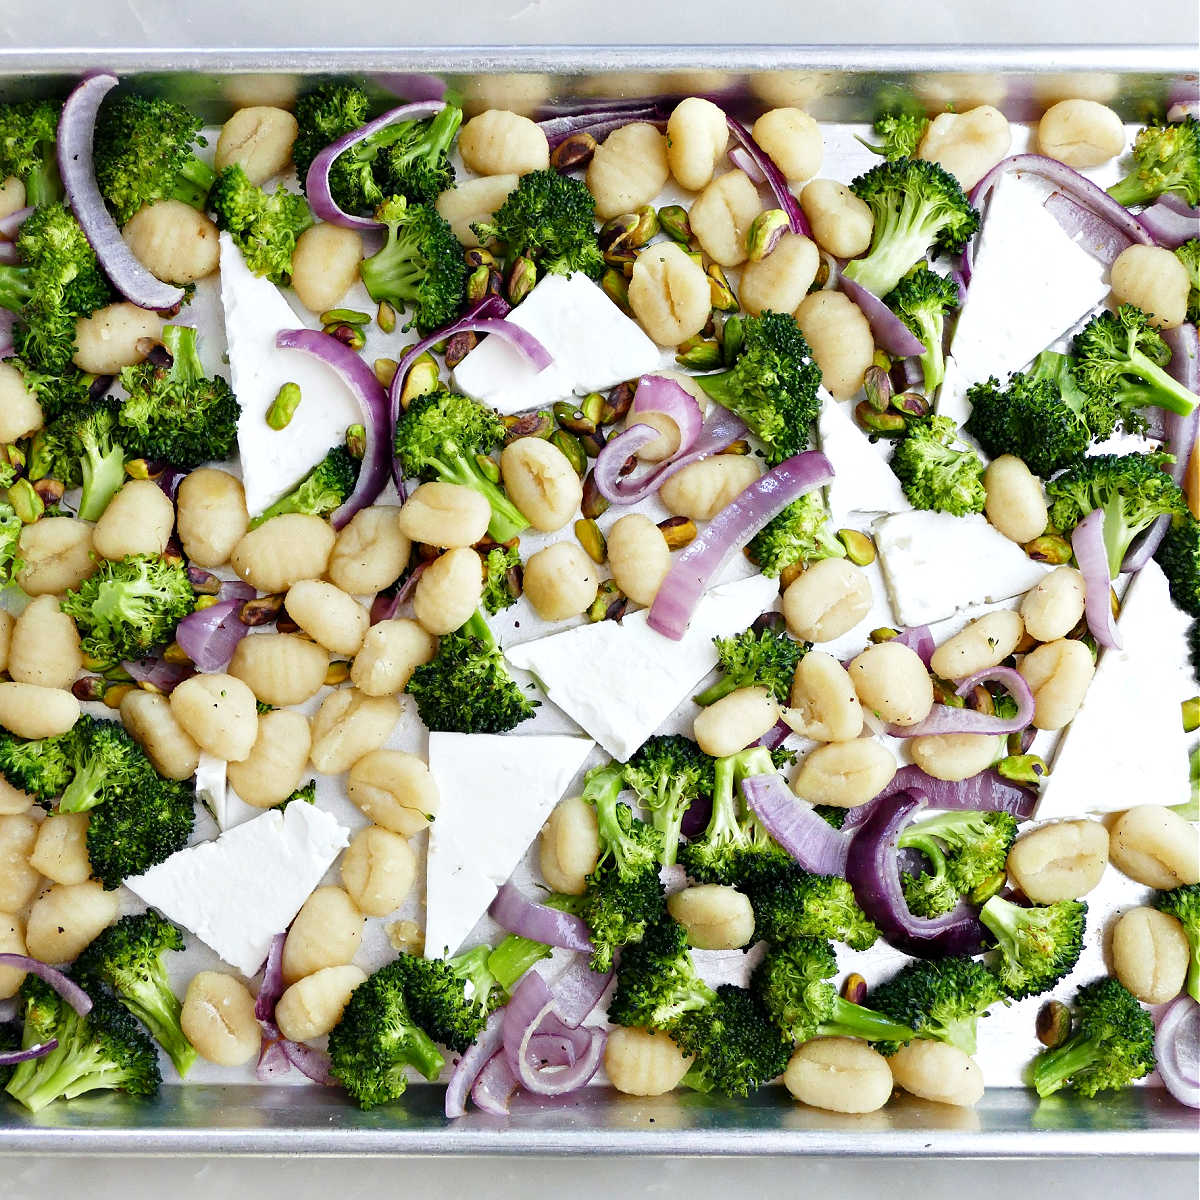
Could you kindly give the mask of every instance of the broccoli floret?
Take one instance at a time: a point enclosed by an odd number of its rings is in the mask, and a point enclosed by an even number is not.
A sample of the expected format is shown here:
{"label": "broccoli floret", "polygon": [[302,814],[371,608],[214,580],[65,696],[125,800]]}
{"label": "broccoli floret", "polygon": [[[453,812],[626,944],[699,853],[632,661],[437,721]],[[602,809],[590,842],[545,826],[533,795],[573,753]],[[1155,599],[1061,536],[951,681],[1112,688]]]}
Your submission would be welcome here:
{"label": "broccoli floret", "polygon": [[[23,1033],[23,1023],[15,1019],[0,1022],[0,1053],[16,1051],[22,1049]],[[8,1082],[15,1068],[14,1066],[0,1066],[0,1087],[4,1087]]]}
{"label": "broccoli floret", "polygon": [[382,967],[354,989],[338,1023],[329,1034],[328,1047],[333,1073],[363,1110],[397,1100],[407,1088],[407,1067],[415,1067],[427,1080],[437,1079],[445,1060],[430,1036],[418,1023],[412,1011],[409,998],[410,970],[401,959]]}
{"label": "broccoli floret", "polygon": [[984,464],[975,452],[958,442],[955,424],[951,418],[935,415],[910,422],[903,438],[898,442],[891,459],[891,467],[899,480],[906,497],[915,507],[950,513],[957,516],[981,512],[987,499],[983,481]]}
{"label": "broccoli floret", "polygon": [[957,180],[936,163],[909,158],[879,164],[851,182],[850,189],[871,209],[875,224],[867,256],[850,261],[844,270],[846,276],[880,297],[892,291],[906,273],[932,250],[957,255],[980,227],[980,214],[972,207]]}
{"label": "broccoli floret", "polygon": [[514,604],[520,595],[521,585],[519,552],[516,546],[496,546],[489,550],[484,561],[486,575],[481,601],[482,606],[489,614],[494,615]]}
{"label": "broccoli floret", "polygon": [[413,1021],[434,1040],[460,1053],[465,1052],[478,1036],[494,1006],[497,996],[495,979],[487,966],[492,947],[483,945],[450,959],[426,958],[402,953],[390,966],[400,980]]}
{"label": "broccoli floret", "polygon": [[37,399],[45,421],[50,422],[73,407],[87,403],[92,397],[92,389],[98,378],[82,372],[72,366],[68,366],[61,371],[52,373],[41,370],[28,360],[15,356],[4,360],[11,366],[19,371],[25,388]]}
{"label": "broccoli floret", "polygon": [[487,531],[495,541],[505,543],[520,534],[530,523],[497,485],[485,476],[478,465],[477,456],[486,456],[503,440],[505,429],[499,415],[468,397],[443,389],[415,398],[396,423],[395,450],[406,475],[455,483],[472,488],[487,499],[493,513]]}
{"label": "broccoli floret", "polygon": [[1167,578],[1172,598],[1179,608],[1192,617],[1200,618],[1200,523],[1188,512],[1174,518],[1156,554],[1156,558]]}
{"label": "broccoli floret", "polygon": [[282,286],[290,283],[293,257],[298,237],[315,222],[304,198],[289,191],[280,183],[272,194],[251,183],[240,165],[234,164],[222,170],[212,188],[209,203],[219,228],[230,233],[252,272]]}
{"label": "broccoli floret", "polygon": [[123,443],[133,455],[165,461],[178,468],[189,469],[206,462],[228,460],[236,444],[240,406],[227,381],[218,376],[207,378],[197,352],[197,331],[191,327],[168,325],[162,330],[162,343],[173,357],[170,366],[153,365],[149,360],[122,369],[119,381],[130,395],[122,404],[118,419]]}
{"label": "broccoli floret", "polygon": [[112,96],[103,104],[96,124],[94,146],[96,181],[118,223],[123,225],[143,206],[169,197],[202,209],[215,179],[214,169],[195,156],[193,144],[207,144],[198,137],[203,121],[181,106],[163,98],[129,94]]}
{"label": "broccoli floret", "polygon": [[463,118],[462,109],[449,104],[429,120],[399,122],[379,132],[388,142],[377,155],[376,176],[382,176],[384,191],[405,197],[412,203],[432,205],[439,194],[455,186],[455,171],[448,154]]}
{"label": "broccoli floret", "polygon": [[603,271],[605,264],[596,237],[594,200],[585,183],[550,168],[526,173],[488,222],[476,223],[471,227],[483,244],[494,239],[502,243],[507,257],[511,260],[521,256],[534,260],[540,273],[563,274],[581,272],[596,280]]}
{"label": "broccoli floret", "polygon": [[693,740],[683,735],[654,735],[642,745],[625,766],[624,782],[636,795],[640,804],[651,811],[652,824],[663,836],[663,865],[672,865],[676,859],[683,816],[696,800],[711,793],[714,779],[714,760],[702,751]]}
{"label": "broccoli floret", "polygon": [[764,446],[768,462],[773,465],[805,450],[810,443],[811,427],[820,409],[819,385],[822,376],[807,342],[791,315],[764,311],[760,316],[747,316],[742,323],[744,340],[741,353],[731,370],[694,377],[708,396],[741,418]]}
{"label": "broccoli floret", "polygon": [[1190,624],[1187,636],[1189,661],[1191,665],[1194,679],[1200,684],[1200,617]]}
{"label": "broccoli floret", "polygon": [[118,721],[98,720],[84,714],[69,733],[68,751],[72,767],[72,778],[63,791],[58,807],[60,812],[85,812],[104,802],[110,797],[136,790],[153,769],[141,748]]}
{"label": "broccoli floret", "polygon": [[67,487],[82,486],[78,516],[91,522],[99,519],[112,497],[125,481],[125,464],[127,453],[122,443],[115,407],[107,401],[96,400],[68,409],[34,436],[27,473],[32,481],[52,476]]}
{"label": "broccoli floret", "polygon": [[[26,792],[45,807],[64,791],[74,774],[76,758],[75,751],[77,735],[74,728],[65,733],[47,738],[28,740],[20,738],[6,730],[0,728],[0,775],[15,788]],[[78,724],[89,718],[80,717]]]}
{"label": "broccoli floret", "polygon": [[1050,481],[1046,487],[1051,523],[1068,539],[1077,524],[1094,509],[1103,511],[1103,536],[1111,577],[1115,578],[1127,551],[1135,537],[1161,516],[1182,517],[1187,513],[1186,498],[1182,490],[1161,467],[1171,459],[1163,454],[1097,455],[1084,459]]}
{"label": "broccoli floret", "polygon": [[[302,188],[307,189],[307,174],[313,160],[324,148],[342,136],[363,126],[368,120],[370,105],[366,91],[352,83],[335,82],[322,85],[298,98],[294,109],[299,131],[293,145],[292,156]],[[374,160],[378,152],[378,143],[362,142],[334,159],[329,174],[329,185],[334,201],[345,211],[365,216],[382,202],[384,195],[374,176]]]}
{"label": "broccoli floret", "polygon": [[431,204],[409,204],[402,195],[391,197],[378,207],[375,216],[388,228],[384,247],[361,264],[362,280],[373,300],[387,302],[401,310],[412,305],[418,330],[427,333],[449,324],[456,318],[462,305],[468,269],[461,246],[448,223]]}
{"label": "broccoli floret", "polygon": [[905,875],[905,896],[911,910],[918,916],[935,917],[953,909],[961,896],[974,890],[1004,870],[1008,852],[1016,836],[1017,823],[1010,814],[998,812],[958,811],[945,813],[905,828],[898,841],[898,847],[922,851],[933,869],[915,877]]}
{"label": "broccoli floret", "polygon": [[748,860],[758,856],[774,858],[782,852],[769,837],[752,812],[740,818],[742,782],[750,776],[775,773],[777,768],[771,752],[760,745],[714,761],[712,792],[712,814],[704,834],[680,848],[679,859],[691,877],[701,882],[739,885],[739,878],[750,870]]}
{"label": "broccoli floret", "polygon": [[5,501],[0,501],[0,591],[14,580],[24,565],[20,556],[19,539],[24,524],[11,505]]}
{"label": "broccoli floret", "polygon": [[[535,964],[551,955],[553,947],[518,934],[508,934],[488,955],[487,968],[498,987],[507,993],[511,993],[514,984]],[[580,896],[552,893],[543,897],[540,902],[547,907],[580,916],[584,899]]]}
{"label": "broccoli floret", "polygon": [[57,1037],[58,1047],[45,1056],[18,1065],[5,1090],[28,1109],[36,1113],[57,1099],[72,1099],[94,1090],[116,1090],[143,1097],[156,1095],[161,1082],[155,1045],[125,1008],[115,1000],[102,994],[93,997],[93,1009],[83,1018],[36,976],[28,975],[19,992],[25,1006],[24,1045],[32,1046]]}
{"label": "broccoli floret", "polygon": [[1190,963],[1187,976],[1186,990],[1196,1001],[1200,1003],[1200,884],[1187,884],[1158,894],[1154,900],[1155,906],[1165,913],[1176,918],[1182,925],[1190,945]]}
{"label": "broccoli floret", "polygon": [[807,563],[826,558],[846,557],[846,548],[829,527],[829,512],[819,489],[806,493],[790,503],[765,525],[747,544],[747,553],[765,576],[777,577],[787,568],[798,563]]}
{"label": "broccoli floret", "polygon": [[1124,986],[1113,978],[1102,978],[1079,989],[1075,999],[1073,1033],[1061,1047],[1041,1053],[1035,1060],[1032,1069],[1032,1081],[1040,1097],[1045,1098],[1067,1086],[1084,1097],[1092,1097],[1101,1091],[1121,1089],[1150,1073],[1155,1068],[1154,1045],[1154,1024],[1150,1015]]}
{"label": "broccoli floret", "polygon": [[982,907],[979,918],[996,939],[1001,958],[997,966],[997,975],[1003,991],[1014,1000],[1046,992],[1074,968],[1082,949],[1086,923],[1087,903],[1079,900],[1065,900],[1043,907],[1021,907],[999,896],[993,896]]}
{"label": "broccoli floret", "polygon": [[45,100],[30,100],[0,105],[0,178],[15,177],[24,183],[26,203],[34,207],[61,200],[63,191],[56,160],[56,137],[61,105]]}
{"label": "broccoli floret", "polygon": [[193,780],[175,781],[160,777],[151,768],[140,789],[112,795],[90,812],[86,842],[93,873],[107,889],[115,889],[127,878],[141,874],[186,847],[194,826],[194,784]]}
{"label": "broccoli floret", "polygon": [[[993,1005],[1004,999],[997,978],[979,962],[968,957],[950,957],[943,959],[910,962],[895,975],[871,991],[873,1004],[880,1012],[915,1031],[919,1037],[936,1039],[956,1046],[968,1054],[975,1053],[977,1020]],[[880,1048],[886,1053],[895,1052],[895,1044],[884,1041]]]}
{"label": "broccoli floret", "polygon": [[507,671],[502,654],[481,612],[477,611],[459,630],[441,637],[435,658],[414,670],[406,689],[415,699],[420,717],[429,730],[469,733],[503,733],[532,716],[537,703],[529,700]]}
{"label": "broccoli floret", "polygon": [[925,392],[931,396],[945,376],[943,341],[946,315],[959,307],[958,288],[952,279],[933,272],[922,262],[904,276],[892,291],[884,297],[884,301],[923,344],[926,351],[920,356]]}
{"label": "broccoli floret", "polygon": [[589,875],[580,915],[588,925],[594,947],[591,966],[600,972],[611,969],[615,949],[641,941],[647,929],[664,917],[665,901],[658,871],[664,842],[659,830],[633,816],[629,807],[616,802],[624,782],[624,766],[618,762],[596,767],[587,773],[582,798],[596,808],[601,856],[594,871]]}
{"label": "broccoli floret", "polygon": [[118,561],[106,561],[76,589],[68,590],[62,602],[62,611],[75,620],[85,653],[100,663],[110,664],[147,657],[151,651],[170,642],[178,622],[195,608],[195,593],[182,562],[152,555],[130,555]]}
{"label": "broccoli floret", "polygon": [[1122,205],[1131,206],[1149,203],[1164,193],[1174,193],[1182,196],[1190,207],[1200,204],[1200,121],[1188,114],[1182,121],[1149,125],[1139,132],[1133,146],[1134,167],[1128,175],[1107,190]]}
{"label": "broccoli floret", "polygon": [[1176,380],[1164,368],[1171,362],[1171,350],[1161,336],[1150,324],[1147,315],[1134,305],[1122,304],[1115,313],[1106,311],[1096,316],[1076,335],[1073,345],[1075,355],[1074,374],[1081,388],[1098,402],[1109,404],[1118,411],[1124,427],[1137,433],[1147,425],[1140,409],[1147,407],[1159,407],[1184,416],[1190,415],[1199,398]]}
{"label": "broccoli floret", "polygon": [[788,1042],[793,1044],[821,1036],[840,1036],[861,1038],[870,1041],[907,1042],[915,1036],[914,1031],[874,1010],[843,999],[830,981],[837,969],[836,957],[830,942],[819,938],[798,937],[783,945],[772,946],[752,975],[750,986]]}
{"label": "broccoli floret", "polygon": [[277,500],[250,521],[250,528],[256,528],[272,518],[285,514],[296,513],[326,517],[340,507],[353,492],[362,463],[352,455],[343,443],[331,448],[320,462],[313,467],[293,489]]}
{"label": "broccoli floret", "polygon": [[890,162],[913,157],[930,123],[923,112],[882,113],[873,123],[873,131],[879,140],[874,145],[862,138],[857,139],[869,149]]}
{"label": "broccoli floret", "polygon": [[77,222],[63,204],[53,203],[36,208],[21,225],[16,240],[19,265],[0,265],[0,306],[18,315],[12,334],[14,351],[36,370],[51,375],[72,372],[71,359],[75,349],[76,318],[86,316],[109,302],[111,292],[94,252]]}
{"label": "broccoli floret", "polygon": [[316,804],[316,779],[312,778],[291,792],[287,797],[274,807],[282,810],[295,801],[311,804]]}
{"label": "broccoli floret", "polygon": [[1200,238],[1193,237],[1174,250],[1176,255],[1184,265],[1189,277],[1189,290],[1186,315],[1187,321],[1194,325],[1200,324]]}
{"label": "broccoli floret", "polygon": [[879,937],[879,931],[858,905],[850,884],[840,877],[817,875],[806,871],[780,849],[773,854],[736,855],[731,881],[749,897],[754,911],[756,936],[782,945],[801,937],[838,941],[858,950],[869,949]]}
{"label": "broccoli floret", "polygon": [[686,931],[682,925],[668,918],[650,926],[640,942],[623,950],[617,973],[617,986],[608,1010],[608,1018],[613,1024],[667,1031],[684,1013],[702,1009],[716,1001],[716,992],[700,978],[689,952]]}
{"label": "broccoli floret", "polygon": [[168,952],[184,950],[183,931],[151,909],[141,914],[122,917],[116,924],[107,928],[81,953],[74,966],[74,975],[91,995],[101,984],[113,990],[121,1003],[143,1023],[168,1054],[180,1075],[185,1076],[195,1062],[196,1052],[183,1033],[180,1022],[181,1004],[170,985],[165,962]]}
{"label": "broccoli floret", "polygon": [[753,627],[740,634],[712,639],[718,653],[718,668],[722,678],[693,698],[699,706],[707,706],[736,690],[747,687],[766,687],[779,702],[787,703],[796,666],[812,646],[793,639],[785,632],[767,628],[757,632]]}
{"label": "broccoli floret", "polygon": [[749,991],[727,984],[718,987],[716,1000],[702,1009],[684,1014],[672,1027],[671,1036],[685,1054],[695,1055],[696,1061],[691,1072],[704,1090],[715,1089],[730,1096],[745,1097],[783,1073],[792,1050],[781,1037],[761,1002]]}

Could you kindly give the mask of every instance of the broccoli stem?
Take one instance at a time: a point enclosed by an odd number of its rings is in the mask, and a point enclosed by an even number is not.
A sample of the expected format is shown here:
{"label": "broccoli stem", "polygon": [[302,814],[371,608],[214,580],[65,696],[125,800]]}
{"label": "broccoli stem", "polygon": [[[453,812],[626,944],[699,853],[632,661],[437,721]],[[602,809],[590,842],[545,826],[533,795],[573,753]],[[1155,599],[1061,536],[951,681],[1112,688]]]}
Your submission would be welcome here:
{"label": "broccoli stem", "polygon": [[82,492],[78,515],[81,520],[96,522],[125,481],[124,452],[122,446],[116,445],[102,456],[92,452],[87,453],[82,461]]}
{"label": "broccoli stem", "polygon": [[1156,199],[1159,193],[1152,183],[1140,178],[1140,168],[1135,168],[1129,175],[1107,189],[1109,195],[1125,208],[1147,204]]}
{"label": "broccoli stem", "polygon": [[161,341],[172,357],[171,375],[180,381],[193,382],[205,378],[204,368],[199,357],[197,347],[198,343],[196,330],[191,327],[167,324],[162,328]]}
{"label": "broccoli stem", "polygon": [[171,193],[171,197],[202,211],[216,178],[216,171],[194,155],[180,172]]}
{"label": "broccoli stem", "polygon": [[1032,1082],[1040,1098],[1046,1098],[1061,1089],[1069,1079],[1090,1065],[1096,1059],[1096,1047],[1089,1039],[1073,1038],[1057,1049],[1045,1053],[1036,1060],[1032,1072]]}
{"label": "broccoli stem", "polygon": [[405,1045],[404,1062],[416,1069],[429,1081],[436,1079],[445,1065],[445,1059],[435,1043],[421,1028],[412,1023],[405,1031]]}
{"label": "broccoli stem", "polygon": [[185,1076],[196,1061],[197,1053],[183,1033],[181,1027],[181,1003],[167,985],[150,982],[149,986],[136,994],[123,994],[122,1001],[143,1023],[167,1053],[180,1076]]}
{"label": "broccoli stem", "polygon": [[31,297],[33,290],[30,280],[30,269],[24,266],[4,265],[0,267],[0,307],[18,314]]}
{"label": "broccoli stem", "polygon": [[693,698],[695,703],[703,708],[712,704],[735,691],[738,686],[735,680],[730,675],[726,675]]}
{"label": "broccoli stem", "polygon": [[935,876],[946,876],[947,866],[944,853],[936,837],[922,832],[918,828],[902,833],[897,843],[900,848],[916,849],[926,856],[930,862]]}
{"label": "broccoli stem", "polygon": [[[88,1042],[83,1048],[73,1044],[69,1034],[64,1045],[61,1041],[59,1047],[43,1060],[36,1060],[28,1077],[19,1083],[16,1075],[10,1082],[8,1091],[32,1112],[38,1112],[59,1098],[70,1099],[93,1089],[107,1087],[106,1060],[98,1047]],[[81,1019],[77,1018],[71,1024],[72,1033],[77,1030]]]}
{"label": "broccoli stem", "polygon": [[679,843],[682,835],[681,831],[683,818],[690,805],[682,802],[677,788],[666,802],[651,812],[653,826],[663,834],[664,842],[662,860],[662,866],[672,866],[676,862]]}
{"label": "broccoli stem", "polygon": [[1197,396],[1136,347],[1131,347],[1128,353],[1129,371],[1144,379],[1153,393],[1151,403],[1181,416],[1189,416],[1197,405]]}
{"label": "broccoli stem", "polygon": [[62,199],[63,189],[55,155],[52,151],[44,157],[40,166],[25,178],[26,205],[34,208],[47,204],[55,203]]}
{"label": "broccoli stem", "polygon": [[88,811],[101,802],[102,796],[100,792],[104,774],[103,769],[98,761],[89,761],[82,769],[78,770],[63,793],[58,806],[60,812],[77,813]]}
{"label": "broccoli stem", "polygon": [[923,372],[923,383],[927,395],[932,396],[937,387],[941,384],[945,374],[945,363],[942,345],[942,320],[926,312],[920,312],[914,317],[919,329],[919,337],[926,349],[919,357]]}
{"label": "broccoli stem", "polygon": [[510,934],[504,938],[490,954],[487,961],[487,966],[501,988],[507,993],[511,993],[514,984],[528,972],[537,962],[549,957],[553,951],[550,946],[520,935]]}
{"label": "broccoli stem", "polygon": [[824,1036],[844,1036],[861,1038],[865,1040],[904,1043],[913,1039],[914,1031],[909,1027],[894,1021],[869,1008],[858,1005],[839,996],[835,996],[829,1019],[819,1025],[819,1035]]}
{"label": "broccoli stem", "polygon": [[1022,915],[1026,910],[999,896],[992,896],[983,906],[979,913],[980,922],[992,933],[1005,956],[1015,959],[1019,957],[1017,938],[1022,922]]}

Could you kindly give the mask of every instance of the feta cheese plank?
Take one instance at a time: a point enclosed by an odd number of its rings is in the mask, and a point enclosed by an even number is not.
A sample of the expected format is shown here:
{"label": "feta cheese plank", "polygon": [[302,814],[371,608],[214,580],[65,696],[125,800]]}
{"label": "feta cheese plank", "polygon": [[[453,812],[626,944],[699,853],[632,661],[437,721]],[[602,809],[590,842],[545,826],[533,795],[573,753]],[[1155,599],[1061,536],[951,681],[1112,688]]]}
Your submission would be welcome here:
{"label": "feta cheese plank", "polygon": [[897,619],[904,625],[923,625],[948,618],[961,609],[1011,598],[1033,588],[1050,568],[1029,558],[1021,547],[1001,534],[979,513],[960,517],[925,509],[888,516],[875,525],[875,540],[884,577]]}
{"label": "feta cheese plank", "polygon": [[853,420],[847,404],[840,403],[821,388],[822,403],[817,423],[820,446],[834,469],[834,478],[827,490],[829,507],[834,525],[843,525],[855,513],[889,514],[907,511],[912,507],[905,497],[899,481],[880,451]]}
{"label": "feta cheese plank", "polygon": [[659,368],[661,353],[636,322],[625,316],[595,283],[580,273],[569,276],[546,275],[506,319],[537,337],[553,357],[551,365],[540,372],[521,353],[501,338],[489,337],[463,359],[453,371],[458,389],[507,415],[570,397],[574,392],[585,393],[602,390]]}
{"label": "feta cheese plank", "polygon": [[[332,447],[344,441],[346,428],[363,420],[359,403],[332,370],[299,351],[277,349],[274,341],[279,330],[304,326],[283,295],[269,280],[253,275],[228,233],[220,234],[220,282],[232,386],[242,407],[237,438],[248,513],[255,516],[294,486]],[[282,385],[288,382],[299,384],[302,400],[285,431],[273,430],[266,422],[266,414]]]}
{"label": "feta cheese plank", "polygon": [[946,375],[937,402],[938,411],[961,425],[971,413],[965,396],[969,387],[994,375],[1003,382],[1007,375],[1022,368],[1106,298],[1109,290],[1106,268],[1062,229],[1044,205],[1046,192],[1043,186],[1010,173],[1003,176],[992,193],[979,238],[967,297],[958,318],[950,348]]}
{"label": "feta cheese plank", "polygon": [[685,635],[678,642],[664,637],[648,627],[646,610],[631,614],[619,623],[604,620],[509,648],[505,655],[514,666],[531,672],[547,696],[616,759],[624,762],[688,697],[700,680],[718,664],[712,638],[742,631],[775,602],[778,590],[776,581],[759,575],[711,589],[701,602]]}
{"label": "feta cheese plank", "polygon": [[318,806],[300,802],[266,812],[213,840],[182,850],[140,876],[127,879],[124,886],[165,916],[190,930],[228,963],[249,977],[258,971],[265,960],[273,936],[284,931],[349,840],[349,830]]}
{"label": "feta cheese plank", "polygon": [[427,865],[425,955],[435,957],[455,953],[491,903],[501,885],[509,879],[551,811],[579,771],[593,747],[592,739],[573,736],[475,735],[435,732],[429,735],[428,765],[440,791],[441,807],[430,829]]}
{"label": "feta cheese plank", "polygon": [[1103,650],[1080,711],[1062,734],[1040,790],[1037,818],[1076,816],[1084,812],[1113,812],[1147,804],[1169,806],[1185,803],[1189,795],[1189,738],[1181,726],[1180,703],[1196,691],[1185,661],[1184,647],[1189,618],[1172,604],[1165,575],[1153,559],[1135,575],[1128,588],[1117,623],[1123,648]]}

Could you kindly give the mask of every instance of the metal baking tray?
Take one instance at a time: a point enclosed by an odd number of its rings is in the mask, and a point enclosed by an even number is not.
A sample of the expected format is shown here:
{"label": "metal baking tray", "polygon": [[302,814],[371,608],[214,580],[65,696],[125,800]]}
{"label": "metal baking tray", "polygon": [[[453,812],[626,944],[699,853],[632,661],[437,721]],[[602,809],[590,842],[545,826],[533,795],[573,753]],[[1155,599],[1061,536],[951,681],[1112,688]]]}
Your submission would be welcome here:
{"label": "metal baking tray", "polygon": [[[543,1105],[519,1098],[508,1121],[476,1113],[450,1123],[443,1118],[441,1087],[412,1087],[400,1106],[364,1113],[324,1088],[200,1085],[165,1085],[156,1101],[143,1104],[115,1094],[86,1097],[33,1115],[0,1100],[0,1154],[272,1155],[455,1154],[851,1155],[868,1157],[1195,1156],[1200,1146],[1199,1117],[1160,1089],[1147,1087],[1092,1101],[1058,1097],[1041,1102],[1025,1088],[992,1088],[975,1109],[962,1110],[901,1096],[873,1115],[845,1117],[797,1105],[777,1086],[741,1103],[683,1092],[644,1101],[592,1087],[566,1103]],[[902,46],[583,47],[206,50],[0,50],[0,99],[61,90],[89,69],[113,69],[144,87],[173,95],[214,122],[242,104],[279,102],[313,77],[346,73],[364,77],[384,95],[410,94],[415,77],[442,79],[484,107],[545,108],[585,99],[715,93],[730,107],[799,103],[821,121],[869,121],[880,93],[894,86],[912,89],[933,107],[995,103],[1013,120],[1029,120],[1055,99],[1080,94],[1106,99],[1129,122],[1163,115],[1172,102],[1197,98],[1196,46],[1174,46]]]}

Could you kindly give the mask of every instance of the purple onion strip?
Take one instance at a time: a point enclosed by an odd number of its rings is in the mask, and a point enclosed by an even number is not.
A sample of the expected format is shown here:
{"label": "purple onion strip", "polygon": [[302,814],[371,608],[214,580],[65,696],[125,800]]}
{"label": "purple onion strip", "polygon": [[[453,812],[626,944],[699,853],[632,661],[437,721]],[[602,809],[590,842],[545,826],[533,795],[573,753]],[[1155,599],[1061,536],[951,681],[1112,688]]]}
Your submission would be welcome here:
{"label": "purple onion strip", "polygon": [[228,665],[239,642],[250,630],[241,619],[240,613],[245,601],[235,598],[218,602],[208,607],[190,613],[177,624],[174,639],[200,672],[220,672]]}
{"label": "purple onion strip", "polygon": [[502,1058],[503,1032],[506,1009],[500,1008],[489,1015],[486,1024],[476,1040],[468,1049],[454,1068],[447,1086],[444,1111],[447,1118],[456,1118],[466,1114],[466,1100],[481,1073],[492,1058],[499,1053]]}
{"label": "purple onion strip", "polygon": [[617,129],[634,122],[663,123],[666,115],[662,108],[655,104],[638,104],[625,107],[609,105],[599,109],[552,116],[538,122],[539,127],[545,135],[551,152],[568,138],[578,133],[587,133],[599,143]]}
{"label": "purple onion strip", "polygon": [[734,118],[727,116],[727,125],[732,136],[754,163],[774,195],[778,206],[786,213],[792,233],[812,238],[812,230],[797,200],[790,190],[787,180],[771,158],[761,147],[746,126]]}
{"label": "purple onion strip", "polygon": [[1122,641],[1113,616],[1110,594],[1110,577],[1108,560],[1103,538],[1104,512],[1100,509],[1094,509],[1076,527],[1072,534],[1071,545],[1085,584],[1085,613],[1089,630],[1101,647],[1121,649]]}
{"label": "purple onion strip", "polygon": [[981,683],[992,682],[1001,684],[1016,701],[1018,706],[1016,714],[1009,719],[971,709],[935,704],[929,715],[919,723],[910,726],[888,725],[885,730],[891,737],[906,738],[943,734],[1005,734],[1019,732],[1029,724],[1034,714],[1035,702],[1031,689],[1022,676],[1013,668],[997,666],[976,673],[961,681],[956,689],[956,695],[963,698]]}
{"label": "purple onion strip", "polygon": [[747,804],[756,814],[771,835],[802,868],[816,874],[838,876],[844,874],[852,837],[828,824],[814,809],[812,805],[794,795],[780,775],[763,774],[749,777],[743,781],[742,788]]}
{"label": "purple onion strip", "polygon": [[28,1048],[5,1052],[0,1052],[0,1068],[4,1068],[14,1066],[26,1061],[29,1061],[44,1057],[56,1049],[59,1043],[57,1038],[51,1038],[47,1041]]}
{"label": "purple onion strip", "polygon": [[535,902],[527,898],[509,881],[500,887],[488,911],[490,916],[505,930],[544,944],[590,954],[594,949],[585,922],[579,917]]}
{"label": "purple onion strip", "polygon": [[86,1016],[91,1010],[93,1006],[92,1000],[82,988],[62,972],[38,960],[25,955],[13,953],[0,953],[0,966],[10,967],[35,975],[50,987],[80,1016]]}
{"label": "purple onion strip", "polygon": [[925,353],[925,346],[884,302],[867,289],[843,274],[839,284],[845,293],[863,313],[869,324],[876,344],[886,352],[894,356],[907,358]]}
{"label": "purple onion strip", "polygon": [[1155,1054],[1158,1071],[1168,1091],[1179,1103],[1192,1108],[1200,1108],[1200,1005],[1186,993],[1179,996],[1164,1009],[1159,1017],[1155,1043]]}

